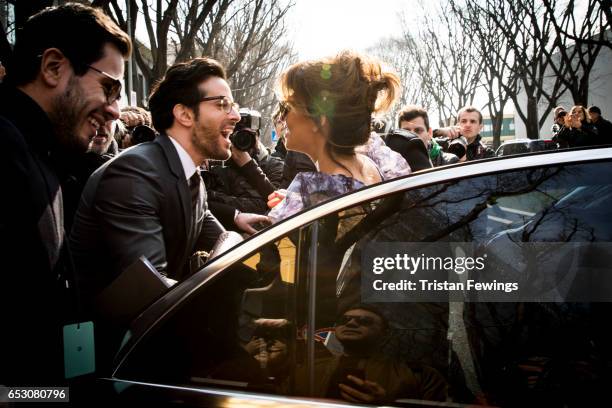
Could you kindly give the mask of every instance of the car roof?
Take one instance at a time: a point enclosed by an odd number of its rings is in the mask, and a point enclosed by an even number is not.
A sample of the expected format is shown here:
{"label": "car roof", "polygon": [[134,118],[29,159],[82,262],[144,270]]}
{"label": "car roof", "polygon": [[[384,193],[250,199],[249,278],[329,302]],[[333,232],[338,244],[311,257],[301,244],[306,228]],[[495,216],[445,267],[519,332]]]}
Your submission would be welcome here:
{"label": "car roof", "polygon": [[508,140],[503,142],[502,145],[517,143],[523,143],[539,141],[547,141],[552,139],[536,139],[522,138],[520,139],[516,139]]}
{"label": "car roof", "polygon": [[178,306],[203,285],[212,280],[232,264],[254,252],[264,244],[280,238],[299,227],[306,225],[324,216],[358,204],[408,189],[454,180],[458,180],[470,177],[534,167],[563,164],[574,164],[608,159],[612,159],[612,147],[557,150],[527,154],[497,157],[424,170],[399,178],[389,180],[363,188],[359,190],[333,198],[292,216],[242,242],[227,252],[216,258],[186,280],[179,283],[135,319],[130,327],[129,338],[124,341],[124,346],[117,355],[115,373],[129,353],[144,336],[172,313]]}

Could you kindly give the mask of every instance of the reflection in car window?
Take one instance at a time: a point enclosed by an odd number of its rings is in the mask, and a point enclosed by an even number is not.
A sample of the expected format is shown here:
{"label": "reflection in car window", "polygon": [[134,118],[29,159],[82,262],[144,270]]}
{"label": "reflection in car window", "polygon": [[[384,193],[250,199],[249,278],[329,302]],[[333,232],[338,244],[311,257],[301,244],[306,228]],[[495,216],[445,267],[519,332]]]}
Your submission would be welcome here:
{"label": "reflection in car window", "polygon": [[[477,302],[361,303],[361,256],[365,245],[374,242],[470,242],[481,248],[504,248],[503,252],[493,254],[501,260],[508,256],[520,262],[520,254],[513,253],[513,246],[505,243],[534,242],[608,242],[612,240],[612,164],[598,163],[537,168],[476,177],[412,190],[382,199],[374,209],[352,224],[342,235],[338,234],[340,214],[328,216],[320,221],[321,232],[317,246],[317,352],[314,364],[314,396],[358,401],[366,394],[378,403],[389,403],[407,398],[440,399],[447,390],[450,400],[463,403],[518,406],[529,404],[540,406],[587,406],[605,397],[603,384],[610,384],[612,357],[609,346],[612,335],[608,322],[612,307],[610,303],[582,302],[481,303]],[[588,270],[580,266],[586,261],[591,268],[610,269],[599,257],[584,259],[577,253],[577,261],[563,267],[583,279]],[[368,343],[375,354],[359,353],[358,341]],[[553,273],[542,262],[535,272],[544,276]],[[370,381],[367,387],[354,377]],[[567,253],[555,253],[552,257],[565,257]],[[583,284],[576,278],[574,285]]]}
{"label": "reflection in car window", "polygon": [[296,328],[295,305],[295,285],[297,273],[297,249],[298,233],[261,247],[256,253],[234,264],[200,288],[178,307],[176,312],[153,333],[142,341],[118,373],[120,377],[133,380],[169,383],[228,387],[278,393],[283,393],[290,389],[290,368],[295,365]]}

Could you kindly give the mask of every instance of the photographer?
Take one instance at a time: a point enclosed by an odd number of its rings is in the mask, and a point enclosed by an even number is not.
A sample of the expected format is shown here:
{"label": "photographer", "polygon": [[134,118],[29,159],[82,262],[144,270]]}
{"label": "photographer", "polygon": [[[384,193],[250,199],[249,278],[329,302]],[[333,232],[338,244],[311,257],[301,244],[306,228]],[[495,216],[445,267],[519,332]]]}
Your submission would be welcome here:
{"label": "photographer", "polygon": [[268,209],[266,197],[277,189],[281,181],[283,172],[283,161],[270,155],[268,150],[259,140],[260,116],[259,112],[242,108],[240,121],[236,126],[235,132],[230,136],[232,155],[226,166],[216,165],[212,166],[202,174],[209,192],[208,199],[212,211],[227,229],[238,229],[251,233],[255,232],[251,225],[242,223],[239,215],[243,213],[265,214]]}
{"label": "photographer", "polygon": [[435,139],[432,138],[432,129],[430,128],[428,114],[426,110],[417,106],[409,105],[402,109],[398,116],[398,124],[400,128],[413,133],[421,139],[425,145],[430,159],[434,167],[455,163],[459,161],[459,157],[453,154],[445,152]]}
{"label": "photographer", "polygon": [[444,147],[447,142],[448,146],[445,150],[458,156],[460,162],[475,160],[492,157],[495,155],[494,150],[487,146],[481,139],[480,132],[483,127],[483,118],[481,113],[475,106],[467,106],[460,109],[457,114],[457,125],[452,127],[437,129],[434,133],[435,136],[443,136],[445,137],[435,139]]}
{"label": "photographer", "polygon": [[555,140],[558,134],[565,125],[565,119],[567,112],[563,106],[559,106],[554,109],[554,122],[551,128],[551,133],[554,140]]}
{"label": "photographer", "polygon": [[565,115],[565,125],[556,136],[556,140],[560,148],[577,147],[589,146],[601,144],[601,139],[598,134],[597,130],[593,125],[589,113],[583,106],[576,105],[571,108],[569,115]]}

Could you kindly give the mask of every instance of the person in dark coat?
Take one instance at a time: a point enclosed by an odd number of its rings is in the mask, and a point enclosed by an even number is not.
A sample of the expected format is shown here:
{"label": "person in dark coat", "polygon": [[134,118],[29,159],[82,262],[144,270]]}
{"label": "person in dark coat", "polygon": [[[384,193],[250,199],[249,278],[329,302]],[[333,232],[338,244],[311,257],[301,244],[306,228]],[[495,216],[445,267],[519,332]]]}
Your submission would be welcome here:
{"label": "person in dark coat", "polygon": [[251,217],[247,217],[246,214],[258,214],[263,215],[267,210],[267,196],[273,192],[279,187],[283,172],[284,163],[281,159],[271,156],[265,146],[259,142],[259,137],[256,137],[256,145],[248,152],[242,151],[232,146],[232,158],[227,161],[225,166],[213,166],[208,171],[203,172],[209,193],[209,203],[212,212],[227,229],[254,234],[257,230],[252,225]]}
{"label": "person in dark coat", "polygon": [[62,184],[72,171],[68,166],[74,156],[83,153],[104,122],[119,117],[118,100],[120,96],[125,59],[132,49],[129,37],[107,16],[97,9],[73,3],[45,9],[33,16],[24,24],[7,70],[8,75],[0,88],[0,147],[4,155],[0,167],[4,195],[0,205],[0,256],[2,263],[0,298],[0,320],[4,327],[0,340],[0,384],[8,385],[49,386],[62,384],[64,380],[62,333],[64,325],[78,321],[81,316],[76,313],[73,270],[65,233]]}
{"label": "person in dark coat", "polygon": [[558,143],[560,148],[591,146],[601,144],[601,139],[596,128],[592,124],[590,116],[587,110],[582,106],[577,105],[572,107],[569,113],[565,118],[565,126],[559,132],[554,140]]}
{"label": "person in dark coat", "polygon": [[592,106],[588,108],[588,113],[592,121],[592,123],[596,128],[602,142],[603,143],[608,144],[612,143],[612,123],[604,118],[603,117],[600,108],[596,106]]}
{"label": "person in dark coat", "polygon": [[409,105],[402,109],[398,115],[398,124],[399,128],[410,131],[419,137],[425,145],[430,159],[434,167],[458,162],[459,158],[455,155],[443,151],[441,147],[433,137],[433,131],[429,123],[429,119],[427,111],[417,106]]}

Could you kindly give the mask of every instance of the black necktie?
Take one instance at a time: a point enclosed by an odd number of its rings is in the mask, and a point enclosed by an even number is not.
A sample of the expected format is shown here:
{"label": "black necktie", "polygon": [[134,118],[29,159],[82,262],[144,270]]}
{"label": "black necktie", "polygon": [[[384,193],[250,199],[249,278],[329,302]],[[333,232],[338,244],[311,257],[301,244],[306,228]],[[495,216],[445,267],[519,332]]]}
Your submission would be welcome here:
{"label": "black necktie", "polygon": [[189,185],[191,196],[192,209],[194,210],[196,209],[200,193],[200,189],[201,177],[198,169],[194,174],[189,180]]}

